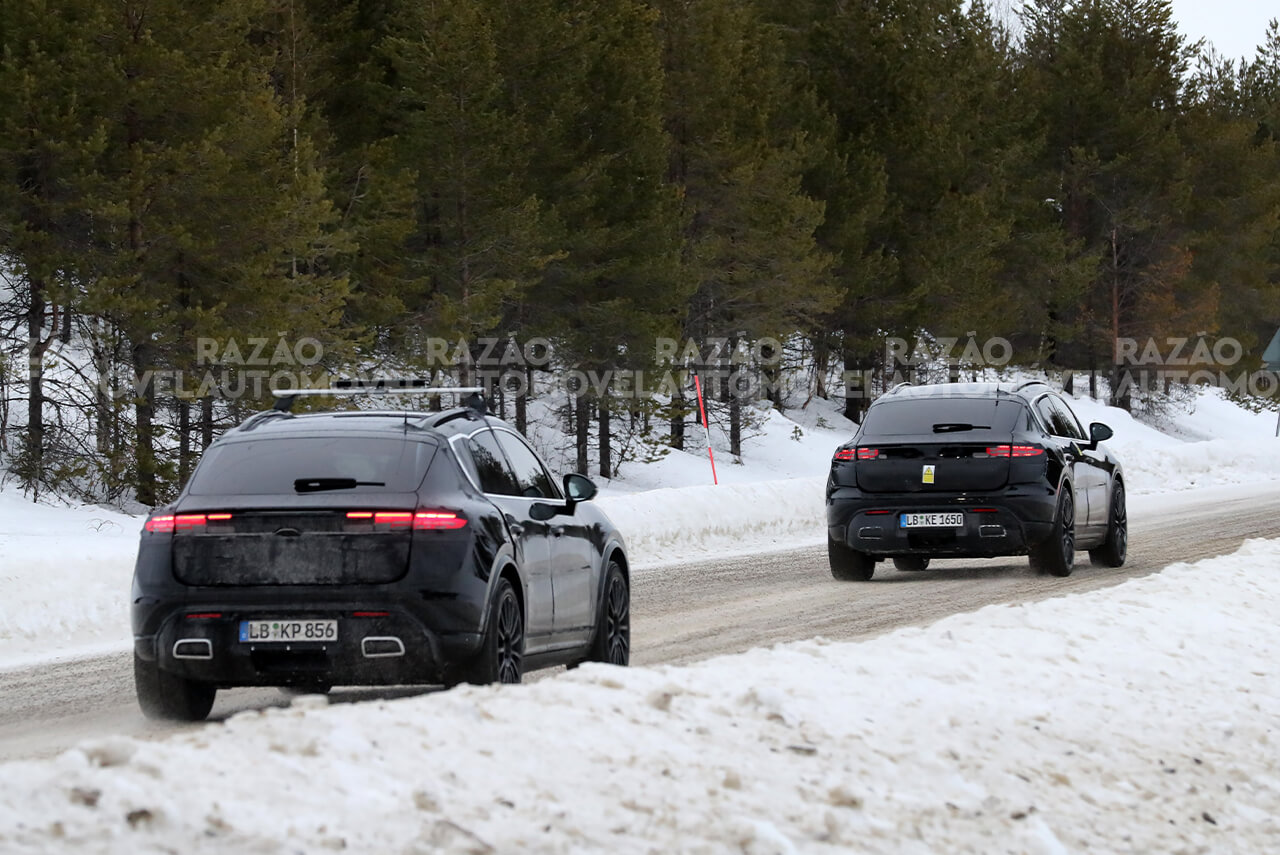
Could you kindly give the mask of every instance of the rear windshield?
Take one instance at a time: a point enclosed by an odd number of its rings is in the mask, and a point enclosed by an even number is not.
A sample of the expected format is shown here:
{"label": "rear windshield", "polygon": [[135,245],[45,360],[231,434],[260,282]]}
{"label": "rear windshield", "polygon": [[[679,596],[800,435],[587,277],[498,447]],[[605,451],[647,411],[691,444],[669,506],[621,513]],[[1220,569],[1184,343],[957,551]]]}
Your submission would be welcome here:
{"label": "rear windshield", "polygon": [[1002,433],[1011,433],[1024,409],[1018,401],[1008,399],[940,397],[911,399],[898,401],[882,401],[869,409],[863,424],[863,436],[932,435],[962,437],[970,424],[976,430],[990,430]]}
{"label": "rear windshield", "polygon": [[257,495],[294,493],[297,479],[352,479],[369,485],[332,490],[337,494],[355,492],[413,492],[422,481],[435,449],[434,444],[416,440],[345,437],[276,437],[233,442],[209,447],[190,481],[189,493],[195,495]]}

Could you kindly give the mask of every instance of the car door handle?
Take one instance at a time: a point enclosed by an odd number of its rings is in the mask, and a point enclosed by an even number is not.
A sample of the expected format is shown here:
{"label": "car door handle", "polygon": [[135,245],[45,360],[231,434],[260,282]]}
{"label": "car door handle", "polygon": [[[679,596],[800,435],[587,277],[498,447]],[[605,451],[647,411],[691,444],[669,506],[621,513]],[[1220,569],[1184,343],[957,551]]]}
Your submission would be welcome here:
{"label": "car door handle", "polygon": [[551,528],[551,532],[554,536],[559,537],[563,535],[565,531],[565,526],[555,526]]}

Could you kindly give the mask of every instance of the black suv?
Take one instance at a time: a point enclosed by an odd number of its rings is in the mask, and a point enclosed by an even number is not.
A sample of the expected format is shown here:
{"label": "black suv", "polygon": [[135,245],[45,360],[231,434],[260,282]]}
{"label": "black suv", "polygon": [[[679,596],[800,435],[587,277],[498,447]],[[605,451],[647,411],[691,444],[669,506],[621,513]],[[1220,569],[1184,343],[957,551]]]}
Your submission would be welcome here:
{"label": "black suv", "polygon": [[519,682],[524,670],[594,660],[626,666],[629,659],[629,575],[623,540],[606,515],[590,501],[597,488],[581,475],[566,475],[561,488],[525,440],[500,420],[483,414],[483,403],[442,412],[354,411],[294,415],[282,408],[257,414],[210,445],[176,502],[151,514],[144,526],[132,587],[135,681],[140,706],[149,717],[194,720],[206,718],[218,687],[273,686],[323,692],[334,686]]}
{"label": "black suv", "polygon": [[931,557],[991,557],[1029,553],[1032,566],[1062,577],[1071,574],[1076,549],[1088,549],[1093,563],[1116,568],[1125,562],[1127,543],[1124,479],[1119,462],[1099,444],[1113,435],[1103,423],[1092,423],[1087,434],[1065,400],[1042,382],[1012,387],[996,384],[952,384],[897,387],[871,404],[855,437],[835,452],[826,489],[829,563],[835,579],[869,581],[878,560],[891,557],[899,570],[923,570]]}

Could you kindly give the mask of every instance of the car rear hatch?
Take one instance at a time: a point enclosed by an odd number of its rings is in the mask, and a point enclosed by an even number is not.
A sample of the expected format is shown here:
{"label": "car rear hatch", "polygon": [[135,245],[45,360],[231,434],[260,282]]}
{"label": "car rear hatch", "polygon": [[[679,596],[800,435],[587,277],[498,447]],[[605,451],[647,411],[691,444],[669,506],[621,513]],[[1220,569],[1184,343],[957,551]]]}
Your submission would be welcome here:
{"label": "car rear hatch", "polygon": [[383,584],[402,578],[409,568],[418,486],[435,450],[434,443],[393,439],[288,437],[212,446],[193,477],[191,489],[173,513],[172,559],[174,576],[186,585],[207,586]]}
{"label": "car rear hatch", "polygon": [[1010,467],[1009,450],[1020,405],[1004,399],[946,399],[887,402],[870,410],[853,457],[856,485],[867,493],[936,493],[981,492],[999,489],[1008,483]]}

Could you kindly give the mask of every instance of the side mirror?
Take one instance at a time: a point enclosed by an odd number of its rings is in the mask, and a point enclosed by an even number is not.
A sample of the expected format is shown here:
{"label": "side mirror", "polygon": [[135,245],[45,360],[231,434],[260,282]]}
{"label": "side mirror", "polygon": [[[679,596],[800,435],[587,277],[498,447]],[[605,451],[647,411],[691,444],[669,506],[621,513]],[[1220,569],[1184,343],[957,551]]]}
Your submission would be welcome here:
{"label": "side mirror", "polygon": [[579,474],[571,473],[563,477],[564,491],[571,509],[575,503],[591,500],[598,492],[597,486],[589,479]]}
{"label": "side mirror", "polygon": [[1098,422],[1090,423],[1090,448],[1096,448],[1099,443],[1111,439],[1114,435],[1113,430],[1105,424]]}
{"label": "side mirror", "polygon": [[529,512],[530,518],[537,521],[546,521],[552,519],[558,512],[556,508],[549,504],[544,502],[535,502],[530,505]]}

